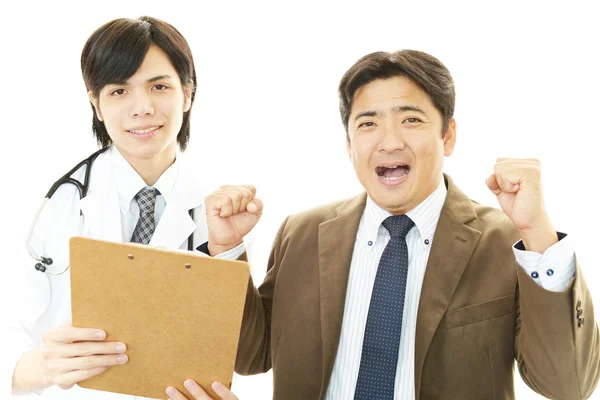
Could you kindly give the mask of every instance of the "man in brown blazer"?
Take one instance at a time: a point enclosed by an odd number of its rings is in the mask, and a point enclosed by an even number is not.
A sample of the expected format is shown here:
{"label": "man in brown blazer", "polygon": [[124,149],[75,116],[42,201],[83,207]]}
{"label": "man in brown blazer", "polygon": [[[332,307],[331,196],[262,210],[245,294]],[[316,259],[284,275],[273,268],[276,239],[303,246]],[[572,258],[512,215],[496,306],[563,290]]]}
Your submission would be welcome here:
{"label": "man in brown blazer", "polygon": [[[259,288],[249,285],[235,371],[250,375],[273,369],[275,399],[514,399],[514,359],[527,386],[549,399],[587,399],[598,384],[600,369],[599,337],[591,298],[567,235],[555,231],[545,210],[541,188],[541,166],[537,160],[499,159],[487,183],[503,210],[482,206],[469,199],[442,170],[444,157],[452,154],[456,140],[453,81],[446,67],[431,55],[415,51],[368,54],[351,67],[340,83],[340,109],[347,134],[347,149],[366,193],[286,218],[274,241],[265,280]],[[207,248],[211,255],[240,251],[242,238],[255,225],[262,207],[253,187],[225,187],[206,198],[210,236]]]}

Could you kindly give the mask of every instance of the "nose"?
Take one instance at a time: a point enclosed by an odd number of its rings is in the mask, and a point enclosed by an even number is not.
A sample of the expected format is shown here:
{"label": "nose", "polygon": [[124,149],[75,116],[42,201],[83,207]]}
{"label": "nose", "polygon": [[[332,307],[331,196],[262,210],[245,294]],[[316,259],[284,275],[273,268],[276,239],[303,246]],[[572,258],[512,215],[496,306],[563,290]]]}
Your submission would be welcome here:
{"label": "nose", "polygon": [[130,97],[132,101],[130,108],[130,117],[139,117],[143,116],[154,115],[154,109],[150,95],[146,93],[136,93]]}
{"label": "nose", "polygon": [[404,139],[404,135],[401,130],[399,125],[393,122],[384,125],[383,129],[380,130],[380,139],[378,149],[380,152],[393,153],[398,151],[402,151],[406,148],[406,144]]}

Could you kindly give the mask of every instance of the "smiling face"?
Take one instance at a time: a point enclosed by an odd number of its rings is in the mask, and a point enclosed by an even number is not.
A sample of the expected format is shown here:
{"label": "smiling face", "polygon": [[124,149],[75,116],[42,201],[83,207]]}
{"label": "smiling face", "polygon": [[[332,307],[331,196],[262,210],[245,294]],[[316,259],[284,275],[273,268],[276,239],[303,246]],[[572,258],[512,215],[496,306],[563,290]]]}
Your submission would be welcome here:
{"label": "smiling face", "polygon": [[395,215],[404,214],[413,209],[433,193],[440,183],[444,158],[452,154],[455,143],[455,119],[450,120],[446,134],[442,137],[443,120],[441,115],[425,92],[407,78],[397,76],[392,78],[375,80],[361,87],[355,92],[348,122],[348,152],[359,180],[372,200],[382,208]]}
{"label": "smiling face", "polygon": [[176,137],[182,126],[183,116],[191,107],[191,89],[181,84],[179,76],[165,52],[155,45],[151,45],[139,69],[125,82],[107,84],[101,89],[96,99],[90,91],[89,96],[99,118],[105,125],[110,138],[122,155],[131,162],[136,159],[174,160],[177,146]]}

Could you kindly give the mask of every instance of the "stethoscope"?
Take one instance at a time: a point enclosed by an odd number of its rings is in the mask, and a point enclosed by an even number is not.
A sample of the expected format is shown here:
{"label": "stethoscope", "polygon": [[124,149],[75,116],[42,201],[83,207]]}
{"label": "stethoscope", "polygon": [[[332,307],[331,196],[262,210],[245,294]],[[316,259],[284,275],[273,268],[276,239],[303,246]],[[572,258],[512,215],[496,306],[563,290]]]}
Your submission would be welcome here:
{"label": "stethoscope", "polygon": [[[68,263],[64,269],[57,271],[51,271],[47,268],[53,264],[53,259],[49,257],[37,255],[31,245],[31,239],[39,217],[47,202],[63,184],[71,184],[75,186],[79,193],[80,200],[86,196],[89,188],[89,181],[92,165],[98,156],[108,149],[108,146],[95,152],[87,158],[83,160],[53,184],[36,213],[30,228],[26,243],[27,249],[31,257],[36,260],[35,269],[40,272],[56,276],[63,274],[71,267]],[[79,170],[82,166],[86,166],[86,170],[83,183],[71,177],[75,172]],[[193,233],[188,239],[188,250],[193,251]],[[83,232],[83,214],[80,210],[80,236]],[[194,211],[192,208],[189,212],[191,218],[194,219]]]}

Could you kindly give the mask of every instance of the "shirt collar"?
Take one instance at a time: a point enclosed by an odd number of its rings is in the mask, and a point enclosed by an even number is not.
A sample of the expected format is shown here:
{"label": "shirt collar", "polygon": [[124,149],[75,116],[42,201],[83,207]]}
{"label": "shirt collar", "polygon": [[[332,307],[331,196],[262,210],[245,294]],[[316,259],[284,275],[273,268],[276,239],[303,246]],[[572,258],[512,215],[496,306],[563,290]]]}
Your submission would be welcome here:
{"label": "shirt collar", "polygon": [[[137,193],[142,189],[147,186],[145,182],[129,163],[113,145],[110,150],[114,177],[116,184],[119,197],[120,209],[123,214],[128,214],[132,201]],[[160,177],[154,186],[160,193],[163,197],[166,203],[168,203],[170,194],[171,194],[178,174],[179,166],[178,159],[180,155],[177,155],[175,161]]]}
{"label": "shirt collar", "polygon": [[[442,177],[441,182],[434,192],[421,203],[407,213],[407,214],[415,224],[422,240],[427,239],[432,240],[447,193],[444,178]],[[380,207],[367,195],[367,203],[363,215],[364,231],[367,239],[375,242],[378,238],[380,234],[380,228],[385,230],[381,223],[392,214]]]}

